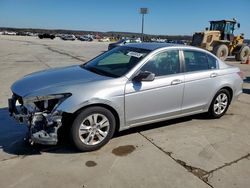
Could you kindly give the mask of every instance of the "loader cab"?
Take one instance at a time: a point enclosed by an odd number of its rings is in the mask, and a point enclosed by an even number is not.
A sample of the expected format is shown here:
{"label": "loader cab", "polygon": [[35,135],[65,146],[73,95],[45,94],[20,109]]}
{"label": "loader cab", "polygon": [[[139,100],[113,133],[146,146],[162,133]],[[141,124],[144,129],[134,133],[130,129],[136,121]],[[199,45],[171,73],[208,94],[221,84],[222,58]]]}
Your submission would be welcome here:
{"label": "loader cab", "polygon": [[210,30],[214,31],[215,30],[220,31],[221,33],[221,40],[224,40],[233,41],[234,35],[235,26],[237,23],[238,29],[239,27],[241,25],[234,20],[221,20],[219,21],[210,21]]}

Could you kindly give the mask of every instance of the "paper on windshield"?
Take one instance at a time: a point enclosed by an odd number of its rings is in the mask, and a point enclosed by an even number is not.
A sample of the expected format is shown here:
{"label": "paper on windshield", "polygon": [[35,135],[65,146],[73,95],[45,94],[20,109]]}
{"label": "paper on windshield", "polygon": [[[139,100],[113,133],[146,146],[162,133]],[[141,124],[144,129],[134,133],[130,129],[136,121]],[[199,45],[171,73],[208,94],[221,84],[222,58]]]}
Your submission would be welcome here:
{"label": "paper on windshield", "polygon": [[131,51],[127,53],[128,56],[137,57],[135,58],[140,58],[144,55],[143,54],[136,52]]}

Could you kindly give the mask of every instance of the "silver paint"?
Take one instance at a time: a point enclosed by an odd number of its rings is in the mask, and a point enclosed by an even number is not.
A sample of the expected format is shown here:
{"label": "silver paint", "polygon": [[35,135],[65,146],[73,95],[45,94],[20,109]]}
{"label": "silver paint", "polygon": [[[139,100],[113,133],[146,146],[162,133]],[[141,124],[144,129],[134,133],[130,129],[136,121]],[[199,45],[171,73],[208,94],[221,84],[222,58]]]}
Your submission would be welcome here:
{"label": "silver paint", "polygon": [[[211,102],[217,91],[224,87],[230,87],[233,91],[233,101],[242,91],[242,80],[238,75],[239,69],[234,67],[229,66],[210,53],[201,49],[187,46],[176,45],[152,44],[140,44],[126,45],[128,46],[147,49],[152,49],[151,53],[143,59],[125,75],[119,78],[114,78],[101,76],[83,69],[79,66],[74,66],[44,71],[28,75],[13,84],[11,88],[14,93],[24,98],[69,93],[73,94],[57,106],[56,110],[60,112],[74,113],[81,108],[91,105],[105,105],[111,108],[118,114],[119,124],[119,130],[123,130],[135,126],[174,118],[208,111]],[[131,80],[134,76],[147,61],[157,54],[163,51],[171,50],[172,49],[182,50],[185,49],[194,50],[209,54],[217,59],[217,68],[213,70],[190,72],[158,77],[156,77],[154,81],[137,83]]]}

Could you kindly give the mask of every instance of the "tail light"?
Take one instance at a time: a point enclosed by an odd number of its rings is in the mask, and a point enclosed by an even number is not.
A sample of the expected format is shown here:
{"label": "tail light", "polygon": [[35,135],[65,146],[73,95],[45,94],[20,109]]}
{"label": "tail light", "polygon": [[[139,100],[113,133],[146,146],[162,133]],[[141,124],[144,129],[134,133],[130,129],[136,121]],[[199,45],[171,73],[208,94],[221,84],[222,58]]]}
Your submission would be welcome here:
{"label": "tail light", "polygon": [[243,71],[240,71],[236,73],[241,77],[242,80],[246,79],[245,78],[245,76]]}

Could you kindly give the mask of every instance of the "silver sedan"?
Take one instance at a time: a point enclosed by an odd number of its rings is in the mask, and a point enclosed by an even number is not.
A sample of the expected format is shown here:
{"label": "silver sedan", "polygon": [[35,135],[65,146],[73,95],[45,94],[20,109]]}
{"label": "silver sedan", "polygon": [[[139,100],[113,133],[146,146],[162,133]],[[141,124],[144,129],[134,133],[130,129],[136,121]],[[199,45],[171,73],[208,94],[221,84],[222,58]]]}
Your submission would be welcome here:
{"label": "silver sedan", "polygon": [[28,75],[17,81],[11,87],[13,95],[9,100],[9,111],[18,121],[27,123],[29,128],[29,139],[31,143],[48,144],[56,144],[58,140],[58,133],[60,129],[67,129],[75,146],[82,151],[96,150],[106,144],[112,137],[115,131],[121,131],[132,127],[205,112],[212,118],[219,118],[225,114],[231,102],[237,98],[242,92],[243,74],[238,68],[227,65],[212,54],[204,50],[192,47],[171,44],[155,43],[142,43],[140,44],[131,44],[115,48],[100,55],[83,65],[73,66],[42,71]]}

